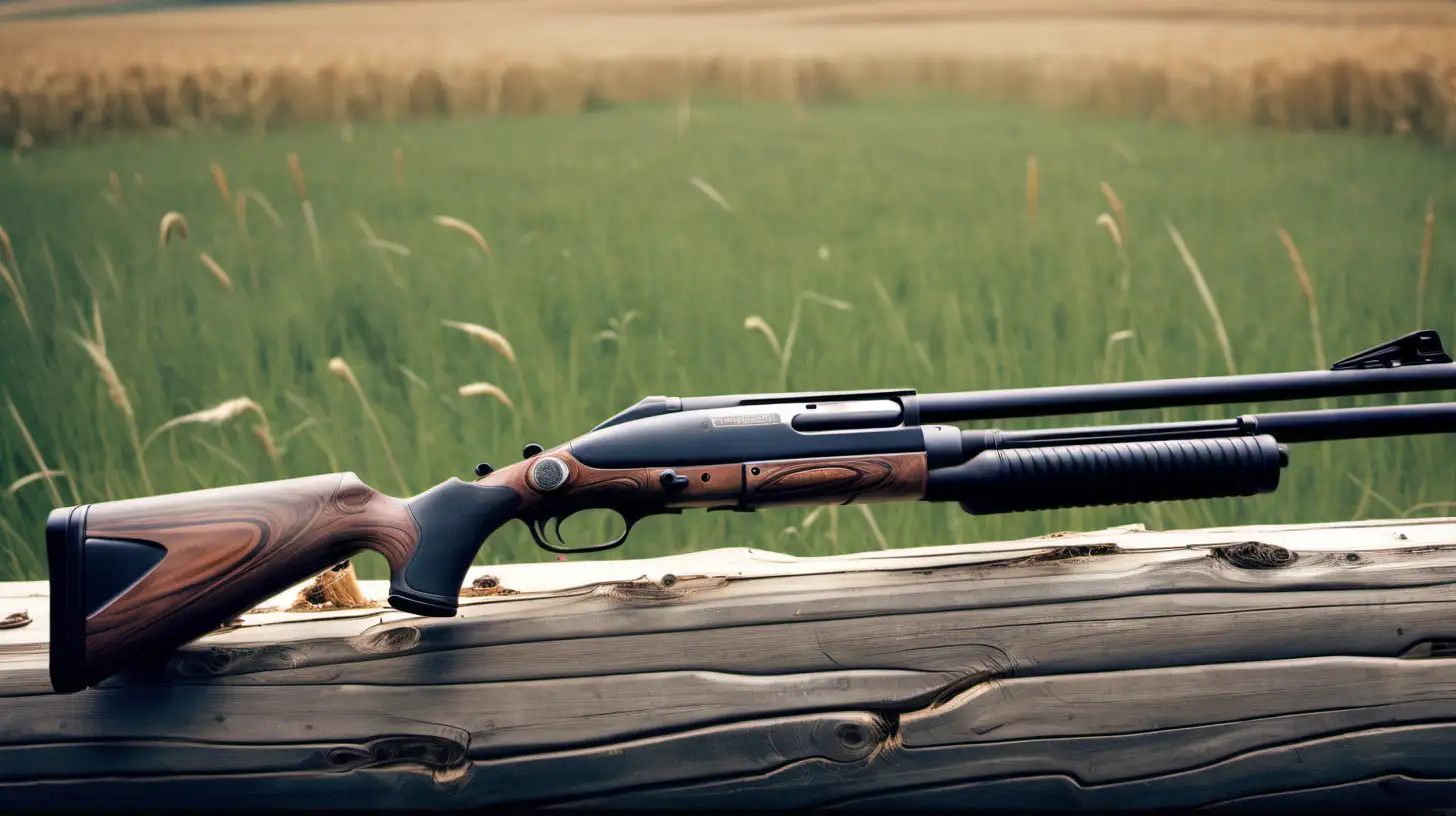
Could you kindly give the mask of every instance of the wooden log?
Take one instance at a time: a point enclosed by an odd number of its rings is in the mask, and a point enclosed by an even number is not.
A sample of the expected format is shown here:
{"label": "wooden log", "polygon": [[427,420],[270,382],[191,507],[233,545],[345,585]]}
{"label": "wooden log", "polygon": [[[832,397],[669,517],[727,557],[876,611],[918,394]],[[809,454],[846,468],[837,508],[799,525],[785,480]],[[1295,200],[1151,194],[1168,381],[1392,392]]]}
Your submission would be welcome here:
{"label": "wooden log", "polygon": [[355,802],[400,809],[513,805],[611,807],[854,806],[1067,809],[1305,807],[1456,808],[1456,519],[1155,532],[1132,527],[1027,540],[801,559],[743,548],[633,561],[581,561],[472,568],[455,619],[416,618],[385,607],[386,581],[360,582],[368,607],[288,610],[307,585],[295,588],[156,665],[70,696],[50,693],[46,671],[47,603],[45,582],[0,584],[0,620],[25,613],[30,623],[0,630],[0,807],[217,806],[312,808]]}

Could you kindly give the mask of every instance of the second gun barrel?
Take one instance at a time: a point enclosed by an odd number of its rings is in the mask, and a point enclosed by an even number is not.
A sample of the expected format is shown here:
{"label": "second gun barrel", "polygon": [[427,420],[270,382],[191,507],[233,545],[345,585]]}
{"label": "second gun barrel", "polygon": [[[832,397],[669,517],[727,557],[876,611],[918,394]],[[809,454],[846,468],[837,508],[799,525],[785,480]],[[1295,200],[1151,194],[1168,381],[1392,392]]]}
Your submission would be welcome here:
{"label": "second gun barrel", "polygon": [[1437,390],[1456,388],[1456,362],[1412,366],[1405,368],[1316,371],[1140,381],[1120,383],[926,394],[916,397],[921,423],[929,424],[989,419],[1045,416],[1169,407],[1229,404]]}

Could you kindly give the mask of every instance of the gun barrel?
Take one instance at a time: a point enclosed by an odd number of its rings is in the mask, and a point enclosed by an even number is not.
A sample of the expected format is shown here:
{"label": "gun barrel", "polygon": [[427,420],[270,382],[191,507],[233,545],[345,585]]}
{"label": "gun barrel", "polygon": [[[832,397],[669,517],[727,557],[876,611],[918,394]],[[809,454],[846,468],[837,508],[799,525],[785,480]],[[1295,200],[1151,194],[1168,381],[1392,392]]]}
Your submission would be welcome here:
{"label": "gun barrel", "polygon": [[1255,415],[1243,418],[1248,424],[1250,433],[1269,434],[1282,443],[1314,442],[1456,432],[1456,403],[1447,403],[1301,411]]}
{"label": "gun barrel", "polygon": [[1456,362],[1394,368],[1339,370],[1138,381],[1123,383],[993,390],[989,391],[929,394],[917,396],[920,422],[928,424],[1007,418],[1032,417],[1184,406],[1212,405],[1456,389]]}

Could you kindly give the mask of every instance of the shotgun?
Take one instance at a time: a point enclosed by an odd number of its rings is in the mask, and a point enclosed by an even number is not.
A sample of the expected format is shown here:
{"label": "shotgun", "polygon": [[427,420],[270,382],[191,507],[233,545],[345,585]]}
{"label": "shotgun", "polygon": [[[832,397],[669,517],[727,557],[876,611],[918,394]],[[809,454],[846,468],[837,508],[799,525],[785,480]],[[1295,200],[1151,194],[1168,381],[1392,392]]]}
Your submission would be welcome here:
{"label": "shotgun", "polygon": [[[453,617],[464,578],[484,541],[507,522],[522,521],[537,544],[550,552],[597,552],[620,546],[643,518],[689,510],[750,512],[765,508],[896,501],[955,502],[972,514],[1248,496],[1276,491],[1292,443],[1452,432],[1456,427],[1456,402],[1257,414],[1222,420],[1026,430],[965,430],[948,423],[1138,409],[1429,391],[1456,387],[1456,367],[1435,331],[1423,329],[1341,360],[1329,370],[921,395],[909,390],[645,398],[584,434],[549,450],[528,444],[520,461],[497,470],[477,464],[473,482],[451,478],[412,498],[387,497],[346,472],[61,508],[51,512],[45,525],[51,588],[50,677],[57,693],[77,692],[120,672],[164,659],[173,650],[290,587],[368,549],[382,554],[391,569],[389,605],[415,615]],[[621,535],[600,544],[572,548],[560,537],[560,521],[586,510],[614,511],[626,526]]]}

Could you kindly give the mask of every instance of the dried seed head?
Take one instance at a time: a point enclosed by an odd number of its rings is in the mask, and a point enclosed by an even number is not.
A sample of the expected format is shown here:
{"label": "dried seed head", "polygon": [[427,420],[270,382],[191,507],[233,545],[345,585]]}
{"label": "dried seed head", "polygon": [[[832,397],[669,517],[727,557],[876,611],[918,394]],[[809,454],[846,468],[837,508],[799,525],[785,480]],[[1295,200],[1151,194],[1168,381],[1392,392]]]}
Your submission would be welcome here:
{"label": "dried seed head", "polygon": [[210,164],[210,171],[217,188],[225,206],[233,207],[233,199],[224,170],[216,161]]}
{"label": "dried seed head", "polygon": [[852,304],[845,301],[830,297],[811,291],[805,291],[801,293],[800,298],[807,300],[812,300],[839,310],[852,310]]}
{"label": "dried seed head", "polygon": [[200,253],[200,259],[229,292],[235,291],[234,286],[228,274],[206,253]]}
{"label": "dried seed head", "polygon": [[702,180],[696,177],[689,177],[688,182],[696,187],[726,211],[731,211],[731,207],[727,201],[713,186]]}
{"label": "dried seed head", "polygon": [[781,345],[774,331],[763,318],[757,315],[750,315],[745,320],[743,325],[746,330],[760,332],[766,337],[776,355],[782,355]]}
{"label": "dried seed head", "polygon": [[15,279],[10,271],[4,264],[0,262],[0,277],[9,289],[27,329],[33,329],[32,322],[28,312],[28,307]]}
{"label": "dried seed head", "polygon": [[1300,288],[1309,304],[1313,305],[1315,301],[1315,296],[1311,278],[1308,274],[1296,245],[1286,231],[1281,226],[1277,231],[1280,238],[1290,256],[1294,271]]}
{"label": "dried seed head", "polygon": [[107,387],[110,399],[125,415],[129,419],[133,418],[134,414],[121,381],[106,353],[100,346],[88,340],[80,337],[76,338],[93,362]]}
{"label": "dried seed head", "polygon": [[459,387],[458,392],[461,397],[468,397],[489,396],[495,398],[507,407],[514,410],[514,404],[505,392],[497,386],[489,383],[478,382],[465,385]]}
{"label": "dried seed head", "polygon": [[31,483],[43,480],[48,481],[54,477],[59,476],[67,476],[66,472],[61,470],[49,470],[47,469],[34,472],[22,477],[9,485],[5,492],[7,496],[14,495],[18,490]]}
{"label": "dried seed head", "polygon": [[308,201],[306,179],[302,170],[299,158],[296,153],[290,153],[287,157],[287,165],[298,195],[301,201]]}
{"label": "dried seed head", "polygon": [[3,250],[6,258],[12,266],[17,266],[11,240],[7,232],[2,225],[0,227],[0,250]]}
{"label": "dried seed head", "polygon": [[263,410],[255,401],[247,397],[240,397],[225,401],[207,409],[174,418],[160,426],[150,434],[143,444],[143,448],[148,447],[156,437],[170,429],[183,424],[197,424],[220,425],[246,412],[253,412],[264,418]]}
{"label": "dried seed head", "polygon": [[498,332],[477,324],[446,320],[442,324],[459,330],[477,338],[509,360],[514,365],[517,360],[512,347],[506,338]]}
{"label": "dried seed head", "polygon": [[433,217],[433,221],[438,225],[461,232],[471,238],[482,250],[487,256],[491,256],[491,249],[479,231],[469,224],[452,216],[438,215]]}
{"label": "dried seed head", "polygon": [[358,383],[347,363],[340,357],[335,357],[329,360],[328,366],[329,370],[342,380],[352,385],[357,387]]}
{"label": "dried seed head", "polygon": [[1104,212],[1099,215],[1096,221],[1097,225],[1102,227],[1108,232],[1116,246],[1120,249],[1123,247],[1123,243],[1121,231],[1116,221],[1108,214]]}
{"label": "dried seed head", "polygon": [[189,237],[189,230],[187,221],[181,213],[172,210],[164,215],[160,224],[160,245],[165,248],[170,242],[170,238],[174,231],[184,240]]}
{"label": "dried seed head", "polygon": [[282,220],[274,208],[262,194],[252,189],[240,188],[236,195],[236,218],[240,227],[246,228],[246,206],[249,199],[253,200],[262,208],[276,227],[282,228]]}
{"label": "dried seed head", "polygon": [[1126,213],[1123,205],[1120,199],[1110,185],[1105,182],[1100,182],[1100,188],[1111,209],[1116,215],[1121,235],[1126,235],[1127,231]]}

